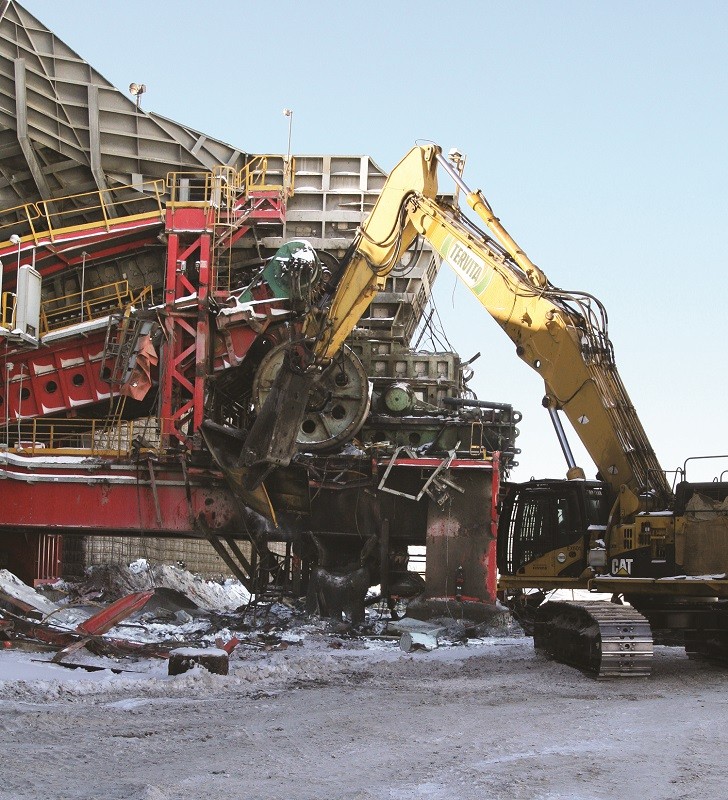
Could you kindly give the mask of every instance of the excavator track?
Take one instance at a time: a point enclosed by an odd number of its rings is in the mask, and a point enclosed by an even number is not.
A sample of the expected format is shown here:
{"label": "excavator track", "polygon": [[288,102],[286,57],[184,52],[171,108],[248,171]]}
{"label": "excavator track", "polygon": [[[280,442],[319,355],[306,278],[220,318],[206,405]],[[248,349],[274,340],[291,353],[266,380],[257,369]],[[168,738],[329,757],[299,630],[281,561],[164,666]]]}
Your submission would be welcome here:
{"label": "excavator track", "polygon": [[649,676],[651,669],[653,650],[653,643],[650,625],[646,618],[629,606],[613,604],[609,602],[596,601],[583,603],[575,602],[548,602],[538,608],[534,628],[534,646],[555,660],[578,668],[598,678]]}

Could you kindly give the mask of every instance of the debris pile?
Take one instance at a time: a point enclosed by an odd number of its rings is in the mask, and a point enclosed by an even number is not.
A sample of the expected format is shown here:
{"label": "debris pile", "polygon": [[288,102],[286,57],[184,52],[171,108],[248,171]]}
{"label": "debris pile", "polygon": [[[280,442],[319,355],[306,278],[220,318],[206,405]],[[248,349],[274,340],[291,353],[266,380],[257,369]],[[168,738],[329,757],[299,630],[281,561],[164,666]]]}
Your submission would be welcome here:
{"label": "debris pile", "polygon": [[[81,584],[58,583],[35,590],[6,570],[0,570],[0,643],[4,648],[53,653],[51,661],[65,667],[90,669],[110,668],[120,672],[137,658],[169,659],[169,674],[179,674],[198,665],[219,674],[227,674],[229,657],[235,650],[237,658],[245,657],[245,651],[280,651],[303,643],[306,637],[322,637],[331,648],[364,646],[368,643],[387,644],[409,652],[462,643],[491,632],[466,626],[458,619],[439,620],[436,625],[409,618],[398,619],[386,609],[368,608],[364,623],[324,620],[306,613],[304,601],[294,602],[285,597],[256,602],[237,580],[208,581],[177,566],[155,565],[139,560],[126,567],[93,568]],[[90,654],[105,658],[103,667]]]}

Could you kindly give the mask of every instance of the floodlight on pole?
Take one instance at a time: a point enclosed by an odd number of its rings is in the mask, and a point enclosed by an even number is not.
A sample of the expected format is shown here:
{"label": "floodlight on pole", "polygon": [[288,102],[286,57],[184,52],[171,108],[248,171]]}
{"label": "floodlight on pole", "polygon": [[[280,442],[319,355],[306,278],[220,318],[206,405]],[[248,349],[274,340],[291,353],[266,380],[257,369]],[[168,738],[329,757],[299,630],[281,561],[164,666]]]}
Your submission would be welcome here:
{"label": "floodlight on pole", "polygon": [[292,178],[291,145],[293,110],[288,108],[283,108],[283,115],[288,118],[288,139],[286,159],[284,165],[284,187],[287,195],[292,184]]}
{"label": "floodlight on pole", "polygon": [[129,85],[129,90],[130,94],[136,98],[136,103],[137,109],[141,109],[140,108],[141,95],[146,92],[146,85],[133,82]]}
{"label": "floodlight on pole", "polygon": [[288,108],[284,108],[283,115],[288,118],[288,136],[287,157],[287,161],[290,161],[291,151],[291,138],[292,128],[293,110]]}

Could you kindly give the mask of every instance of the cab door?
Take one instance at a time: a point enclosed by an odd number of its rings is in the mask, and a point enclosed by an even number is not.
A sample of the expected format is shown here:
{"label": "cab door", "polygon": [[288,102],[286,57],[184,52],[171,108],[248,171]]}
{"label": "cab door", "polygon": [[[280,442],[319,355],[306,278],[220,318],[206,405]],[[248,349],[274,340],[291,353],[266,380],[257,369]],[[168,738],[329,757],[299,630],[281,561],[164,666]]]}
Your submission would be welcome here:
{"label": "cab door", "polygon": [[585,559],[585,527],[582,523],[578,498],[573,486],[561,480],[551,485],[524,484],[512,488],[504,503],[499,525],[498,564],[501,573],[507,575],[532,575],[536,578],[570,577],[581,573]]}

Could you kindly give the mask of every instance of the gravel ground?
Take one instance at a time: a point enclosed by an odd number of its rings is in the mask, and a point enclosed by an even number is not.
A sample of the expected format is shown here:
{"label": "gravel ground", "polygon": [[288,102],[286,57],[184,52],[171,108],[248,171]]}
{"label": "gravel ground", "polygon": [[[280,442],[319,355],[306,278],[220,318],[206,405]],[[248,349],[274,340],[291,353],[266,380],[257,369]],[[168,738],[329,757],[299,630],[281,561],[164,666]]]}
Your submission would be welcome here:
{"label": "gravel ground", "polygon": [[170,679],[162,662],[139,662],[128,666],[138,673],[72,672],[30,660],[48,656],[0,652],[0,722],[4,738],[2,800],[45,797],[102,800],[173,800],[214,796],[260,800],[425,799],[498,800],[682,800],[687,797],[722,800],[726,797],[728,722],[727,671],[687,659],[681,649],[657,647],[652,677],[599,682],[533,653],[530,638],[506,637],[405,655],[392,642],[363,644],[309,634],[275,652],[239,648],[232,657],[230,676],[213,676],[199,669]]}

